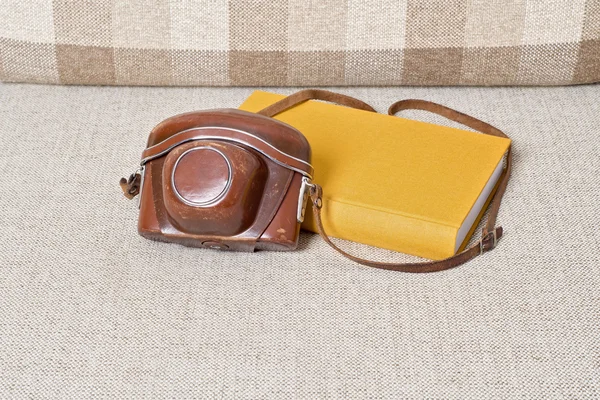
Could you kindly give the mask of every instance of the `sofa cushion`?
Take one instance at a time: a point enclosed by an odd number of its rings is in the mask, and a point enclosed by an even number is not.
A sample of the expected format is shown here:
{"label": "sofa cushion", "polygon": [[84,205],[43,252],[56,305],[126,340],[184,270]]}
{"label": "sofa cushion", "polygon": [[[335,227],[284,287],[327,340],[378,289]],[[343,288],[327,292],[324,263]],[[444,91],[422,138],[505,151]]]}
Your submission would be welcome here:
{"label": "sofa cushion", "polygon": [[203,0],[180,2],[154,0],[150,6],[143,0],[104,2],[81,0],[10,0],[0,10],[0,80],[12,81],[75,84],[129,85],[520,85],[555,85],[600,81],[600,2],[593,0],[563,0],[526,2],[522,0],[484,1],[455,0],[441,1],[413,0],[353,0],[268,2],[237,0],[228,2]]}
{"label": "sofa cushion", "polygon": [[[433,274],[403,274],[360,266],[334,252],[317,234],[302,234],[297,252],[234,253],[191,248],[146,240],[137,235],[137,203],[124,198],[117,179],[134,171],[153,125],[174,114],[200,109],[238,106],[253,90],[249,88],[130,88],[0,84],[0,143],[4,146],[0,162],[0,233],[0,399],[40,398],[209,399],[469,399],[556,398],[595,399],[600,391],[600,343],[598,339],[600,300],[600,212],[599,85],[546,88],[349,88],[339,91],[362,99],[382,111],[399,98],[425,98],[476,116],[504,130],[514,141],[514,169],[498,218],[506,233],[495,250],[455,269]],[[348,242],[337,242],[355,255],[381,261],[417,261],[412,257]],[[415,110],[400,115],[444,124],[446,120]],[[275,92],[290,93],[296,89],[275,88]]]}

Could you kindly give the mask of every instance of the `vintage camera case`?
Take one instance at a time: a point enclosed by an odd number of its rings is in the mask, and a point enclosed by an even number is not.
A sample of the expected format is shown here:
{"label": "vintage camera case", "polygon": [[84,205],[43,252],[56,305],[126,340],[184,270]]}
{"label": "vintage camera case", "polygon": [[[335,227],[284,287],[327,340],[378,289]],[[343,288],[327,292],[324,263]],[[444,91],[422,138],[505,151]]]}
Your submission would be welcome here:
{"label": "vintage camera case", "polygon": [[273,119],[234,109],[224,109],[183,114],[167,119],[153,129],[142,157],[140,192],[140,213],[137,231],[148,239],[178,243],[189,246],[227,250],[252,251],[259,249],[278,250],[292,250],[297,247],[299,232],[306,204],[306,182],[311,179],[310,146],[302,134],[290,126]]}

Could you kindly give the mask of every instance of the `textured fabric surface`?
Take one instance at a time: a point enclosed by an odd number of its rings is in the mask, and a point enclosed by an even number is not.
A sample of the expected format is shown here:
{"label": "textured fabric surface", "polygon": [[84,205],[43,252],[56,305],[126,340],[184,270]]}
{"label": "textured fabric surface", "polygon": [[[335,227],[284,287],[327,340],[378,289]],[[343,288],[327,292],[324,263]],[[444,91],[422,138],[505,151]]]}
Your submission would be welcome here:
{"label": "textured fabric surface", "polygon": [[[244,88],[110,88],[0,84],[0,182],[2,205],[0,212],[0,398],[184,398],[269,399],[566,398],[591,399],[600,397],[600,242],[597,230],[600,223],[600,119],[599,86],[551,88],[356,88],[339,90],[369,102],[382,112],[396,99],[414,97],[440,102],[488,121],[506,131],[514,140],[515,169],[498,218],[506,233],[495,250],[461,267],[440,273],[416,275],[389,272],[356,265],[329,249],[317,235],[303,234],[298,252],[241,254],[187,248],[144,240],[136,232],[137,207],[123,197],[116,181],[134,169],[150,129],[167,116],[196,109],[238,106],[252,91]],[[415,258],[345,242],[344,246],[360,256],[382,260],[411,260]],[[406,115],[436,122],[443,121],[416,111]]]}
{"label": "textured fabric surface", "polygon": [[600,81],[600,0],[441,0],[292,0],[288,1],[224,0],[151,1],[135,0],[90,1],[86,0],[0,0],[0,80],[72,84],[193,86],[266,85],[558,85]]}

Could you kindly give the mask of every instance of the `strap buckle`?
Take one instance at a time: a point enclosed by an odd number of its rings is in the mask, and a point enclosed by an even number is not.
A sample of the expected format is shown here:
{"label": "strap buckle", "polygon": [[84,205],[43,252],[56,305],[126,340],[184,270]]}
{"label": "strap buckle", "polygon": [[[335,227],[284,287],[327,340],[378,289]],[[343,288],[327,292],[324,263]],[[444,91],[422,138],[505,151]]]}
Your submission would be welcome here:
{"label": "strap buckle", "polygon": [[496,229],[495,229],[483,236],[479,242],[480,252],[481,256],[484,252],[489,251],[493,249],[497,246],[498,238],[497,239]]}

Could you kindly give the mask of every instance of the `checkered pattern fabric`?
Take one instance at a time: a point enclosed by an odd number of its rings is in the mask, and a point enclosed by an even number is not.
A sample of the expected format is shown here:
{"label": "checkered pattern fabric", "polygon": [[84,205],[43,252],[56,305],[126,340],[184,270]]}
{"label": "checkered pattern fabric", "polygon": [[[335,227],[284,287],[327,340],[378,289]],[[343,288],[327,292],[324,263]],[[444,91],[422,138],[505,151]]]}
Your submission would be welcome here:
{"label": "checkered pattern fabric", "polygon": [[274,1],[258,0],[107,0],[0,0],[0,80],[48,83],[120,85],[314,85],[559,85],[600,81],[600,0],[496,0],[306,0]]}

